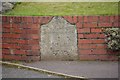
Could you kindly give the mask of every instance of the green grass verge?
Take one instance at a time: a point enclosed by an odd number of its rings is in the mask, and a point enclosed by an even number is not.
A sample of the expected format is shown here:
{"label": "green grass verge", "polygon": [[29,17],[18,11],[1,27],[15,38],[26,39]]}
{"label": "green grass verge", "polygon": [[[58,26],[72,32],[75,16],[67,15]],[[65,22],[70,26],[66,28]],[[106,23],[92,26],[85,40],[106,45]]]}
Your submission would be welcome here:
{"label": "green grass verge", "polygon": [[13,10],[6,12],[8,13],[6,13],[2,15],[13,16],[47,16],[52,15],[56,16],[69,15],[117,15],[118,13],[118,2],[78,2],[80,3],[76,2],[66,2],[56,3],[52,3],[48,2],[50,3],[34,2],[35,3],[31,2],[22,2],[21,4],[17,4]]}

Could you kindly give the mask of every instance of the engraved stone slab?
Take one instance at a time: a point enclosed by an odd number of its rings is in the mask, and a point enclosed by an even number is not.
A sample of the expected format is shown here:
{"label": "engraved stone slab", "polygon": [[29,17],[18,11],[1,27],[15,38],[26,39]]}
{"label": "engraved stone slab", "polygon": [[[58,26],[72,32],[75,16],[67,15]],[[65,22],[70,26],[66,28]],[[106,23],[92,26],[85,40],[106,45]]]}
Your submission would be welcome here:
{"label": "engraved stone slab", "polygon": [[65,20],[61,17],[53,17],[53,18],[48,24],[44,25],[41,26],[41,46],[40,44],[41,50],[41,60],[76,60],[78,59],[77,48],[77,35],[76,26],[74,25],[72,25]]}

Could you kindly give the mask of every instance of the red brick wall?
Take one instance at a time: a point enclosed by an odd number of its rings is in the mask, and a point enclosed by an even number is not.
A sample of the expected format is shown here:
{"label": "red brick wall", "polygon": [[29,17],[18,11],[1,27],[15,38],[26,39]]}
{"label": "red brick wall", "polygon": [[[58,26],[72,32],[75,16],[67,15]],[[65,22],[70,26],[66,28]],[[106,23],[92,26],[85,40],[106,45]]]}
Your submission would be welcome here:
{"label": "red brick wall", "polygon": [[[51,16],[47,16],[41,17],[43,16],[37,17],[16,17],[14,16],[10,17],[6,16],[2,16],[2,55],[3,59],[8,60],[12,60],[31,61],[36,61],[40,60],[40,38],[40,25],[48,23],[52,18]],[[114,52],[106,49],[107,47],[106,43],[105,42],[105,36],[103,32],[102,31],[103,28],[112,27],[119,27],[118,23],[120,23],[120,20],[118,20],[120,17],[118,19],[118,16],[63,16],[64,20],[65,19],[72,24],[75,24],[76,26],[78,38],[78,52],[80,60],[118,60],[118,58],[113,54],[117,54],[119,51]]]}
{"label": "red brick wall", "polygon": [[39,33],[40,35],[40,25],[46,23],[50,22],[48,21],[53,17],[11,17],[3,16],[2,19],[2,34],[3,32],[2,37],[2,55],[3,59],[8,60],[13,60],[30,61],[36,61],[40,60],[40,48],[39,43],[40,37]]}

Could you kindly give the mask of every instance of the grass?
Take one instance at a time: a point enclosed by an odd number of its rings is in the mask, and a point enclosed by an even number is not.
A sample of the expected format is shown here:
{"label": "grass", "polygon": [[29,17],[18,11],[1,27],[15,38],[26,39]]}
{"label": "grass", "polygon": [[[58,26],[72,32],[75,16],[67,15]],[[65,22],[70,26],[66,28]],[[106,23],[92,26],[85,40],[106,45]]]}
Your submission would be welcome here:
{"label": "grass", "polygon": [[44,16],[55,15],[59,16],[66,15],[117,15],[118,13],[118,2],[78,2],[80,3],[72,2],[68,2],[64,3],[66,2],[62,3],[64,2],[58,3],[52,3],[48,2],[50,3],[34,2],[22,2],[21,4],[17,4],[13,10],[6,12],[8,13],[6,13],[2,15],[15,16]]}

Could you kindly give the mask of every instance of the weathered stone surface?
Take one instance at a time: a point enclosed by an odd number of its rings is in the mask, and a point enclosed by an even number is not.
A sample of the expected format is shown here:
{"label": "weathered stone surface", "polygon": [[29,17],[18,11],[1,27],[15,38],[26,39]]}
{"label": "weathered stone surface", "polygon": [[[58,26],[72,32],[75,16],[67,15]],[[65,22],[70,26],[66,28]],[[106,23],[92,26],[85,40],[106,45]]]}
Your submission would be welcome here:
{"label": "weathered stone surface", "polygon": [[15,4],[16,4],[16,2],[10,2],[8,3]]}
{"label": "weathered stone surface", "polygon": [[74,25],[72,25],[65,20],[61,17],[54,17],[48,24],[44,25],[41,26],[41,45],[40,43],[41,51],[41,59],[44,60],[74,60],[78,59],[77,48],[77,37],[76,26]]}
{"label": "weathered stone surface", "polygon": [[12,9],[14,5],[10,3],[6,2],[2,4],[2,9],[3,13],[4,11]]}
{"label": "weathered stone surface", "polygon": [[12,9],[13,9],[13,8],[16,3],[17,2],[0,2],[0,14]]}
{"label": "weathered stone surface", "polygon": [[2,2],[0,2],[0,14],[2,11]]}

